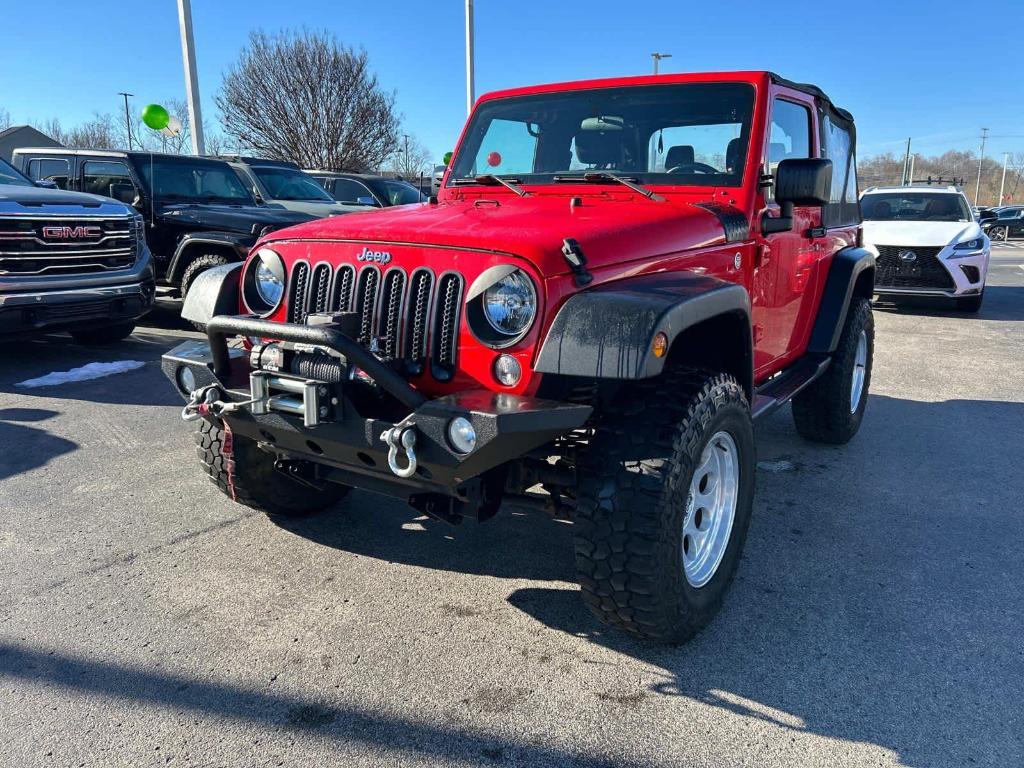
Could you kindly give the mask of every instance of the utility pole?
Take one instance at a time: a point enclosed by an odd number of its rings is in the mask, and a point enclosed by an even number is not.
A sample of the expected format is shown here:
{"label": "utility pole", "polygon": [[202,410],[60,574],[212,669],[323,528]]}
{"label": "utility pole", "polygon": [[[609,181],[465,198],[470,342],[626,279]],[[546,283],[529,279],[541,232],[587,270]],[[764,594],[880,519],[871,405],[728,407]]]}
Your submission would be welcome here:
{"label": "utility pole", "polygon": [[980,186],[986,141],[989,129],[985,128],[982,128],[981,139],[981,145],[978,169],[978,174],[976,183],[975,200],[974,200],[976,207],[979,203]]}
{"label": "utility pole", "polygon": [[128,150],[132,151],[132,137],[130,115],[129,111],[128,98],[135,95],[127,92],[120,92],[118,93],[124,97],[125,113],[126,125],[128,144]]}
{"label": "utility pole", "polygon": [[474,29],[473,0],[466,0],[466,76],[467,98],[467,114],[471,113],[475,99],[474,66]]}
{"label": "utility pole", "polygon": [[910,163],[911,151],[911,138],[908,137],[903,168],[901,183],[902,186],[909,184],[908,176]]}
{"label": "utility pole", "polygon": [[403,133],[404,143],[404,171],[403,176],[408,176],[410,173],[410,167],[411,167],[408,147],[409,135]]}
{"label": "utility pole", "polygon": [[910,158],[908,180],[908,184],[913,184],[914,174],[914,168],[916,156],[916,153],[911,153]]}
{"label": "utility pole", "polygon": [[195,155],[205,155],[205,147],[195,55],[190,0],[178,0],[178,12],[188,107],[192,148]]}
{"label": "utility pole", "polygon": [[996,202],[996,206],[1001,206],[1003,203],[1003,198],[1005,186],[1006,174],[1009,156],[1008,152],[1004,154],[1004,159],[999,195]]}
{"label": "utility pole", "polygon": [[653,61],[653,74],[658,76],[659,72],[659,64],[661,59],[669,58],[673,57],[671,53],[660,53],[656,52],[651,54]]}

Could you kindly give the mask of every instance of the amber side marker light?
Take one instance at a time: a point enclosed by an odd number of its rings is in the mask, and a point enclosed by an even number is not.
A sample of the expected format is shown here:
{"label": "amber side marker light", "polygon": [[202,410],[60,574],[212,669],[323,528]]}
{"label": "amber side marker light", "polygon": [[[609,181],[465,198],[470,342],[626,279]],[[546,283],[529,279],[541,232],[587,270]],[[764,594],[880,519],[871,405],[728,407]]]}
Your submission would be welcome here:
{"label": "amber side marker light", "polygon": [[666,355],[668,347],[668,338],[664,332],[658,332],[655,336],[652,345],[652,352],[656,358],[661,358]]}

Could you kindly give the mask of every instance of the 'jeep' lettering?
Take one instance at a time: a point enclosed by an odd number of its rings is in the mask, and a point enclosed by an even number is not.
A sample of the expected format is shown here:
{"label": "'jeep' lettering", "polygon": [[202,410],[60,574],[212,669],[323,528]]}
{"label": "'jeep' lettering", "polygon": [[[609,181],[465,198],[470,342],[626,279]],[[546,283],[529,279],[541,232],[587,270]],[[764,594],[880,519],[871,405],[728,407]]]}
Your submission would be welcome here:
{"label": "'jeep' lettering", "polygon": [[390,252],[382,251],[372,251],[365,247],[357,256],[357,260],[363,262],[374,262],[383,265],[390,263],[392,259]]}

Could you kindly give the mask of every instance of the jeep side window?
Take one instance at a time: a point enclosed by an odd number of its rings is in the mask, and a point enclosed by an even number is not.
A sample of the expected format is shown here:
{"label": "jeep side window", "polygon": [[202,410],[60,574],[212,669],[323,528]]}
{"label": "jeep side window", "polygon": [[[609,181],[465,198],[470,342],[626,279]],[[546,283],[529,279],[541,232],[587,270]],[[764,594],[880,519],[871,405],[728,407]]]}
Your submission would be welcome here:
{"label": "jeep side window", "polygon": [[830,200],[823,212],[823,223],[826,227],[855,224],[860,221],[855,157],[850,129],[826,114],[821,120],[823,157],[832,161],[833,165]]}
{"label": "jeep side window", "polygon": [[[765,159],[767,173],[774,174],[779,162],[785,159],[809,158],[811,154],[810,128],[811,122],[810,110],[806,106],[780,98],[774,98],[773,103],[768,148]],[[774,201],[774,187],[772,188],[772,198]]]}
{"label": "jeep side window", "polygon": [[88,160],[83,164],[82,177],[82,191],[87,193],[105,196],[123,200],[128,195],[125,185],[132,188],[130,192],[134,198],[134,185],[127,167],[124,163],[117,161],[104,161]]}
{"label": "jeep side window", "polygon": [[69,163],[67,159],[51,158],[37,158],[30,161],[28,167],[28,175],[35,180],[47,180],[55,182],[60,189],[68,189]]}

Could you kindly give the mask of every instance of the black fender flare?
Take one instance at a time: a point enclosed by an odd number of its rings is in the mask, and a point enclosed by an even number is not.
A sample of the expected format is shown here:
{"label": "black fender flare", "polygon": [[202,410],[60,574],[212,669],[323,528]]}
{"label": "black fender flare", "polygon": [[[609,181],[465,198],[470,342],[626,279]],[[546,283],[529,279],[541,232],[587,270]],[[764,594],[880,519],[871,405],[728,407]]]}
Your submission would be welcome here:
{"label": "black fender flare", "polygon": [[190,322],[206,325],[214,317],[220,315],[238,315],[240,310],[240,289],[241,261],[204,270],[195,279],[185,298],[181,314],[182,318]]}
{"label": "black fender flare", "polygon": [[864,247],[850,246],[839,251],[833,256],[808,346],[809,353],[831,354],[836,349],[851,301],[863,276],[870,281],[865,295],[870,301],[874,285],[875,256],[873,252]]}
{"label": "black fender flare", "polygon": [[723,339],[722,344],[737,342],[745,346],[741,351],[744,369],[743,384],[749,393],[752,386],[752,348],[749,295],[742,285],[687,271],[639,276],[600,285],[572,296],[560,308],[545,337],[534,369],[541,373],[623,380],[644,379],[660,375],[667,357],[656,357],[651,350],[656,333],[666,333],[670,346],[680,334],[700,323],[723,316],[732,316],[742,321],[743,337],[737,340]]}
{"label": "black fender flare", "polygon": [[175,285],[179,283],[188,264],[191,260],[190,253],[195,246],[208,245],[215,245],[218,249],[229,248],[236,252],[238,261],[244,260],[257,238],[255,236],[238,233],[212,232],[188,232],[179,240],[174,253],[169,263],[167,273],[167,280]]}

